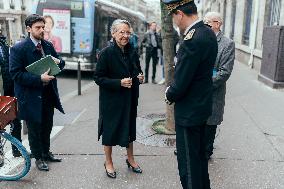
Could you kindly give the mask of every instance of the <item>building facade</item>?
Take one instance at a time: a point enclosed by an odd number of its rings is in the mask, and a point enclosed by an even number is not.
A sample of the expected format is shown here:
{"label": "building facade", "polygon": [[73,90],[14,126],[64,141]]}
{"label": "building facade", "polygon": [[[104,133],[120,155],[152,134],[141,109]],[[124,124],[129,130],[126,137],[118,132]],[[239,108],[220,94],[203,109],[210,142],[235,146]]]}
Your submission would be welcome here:
{"label": "building facade", "polygon": [[111,1],[118,4],[128,8],[135,11],[138,11],[144,14],[148,22],[155,21],[158,23],[160,23],[160,17],[161,13],[160,6],[160,2],[158,1],[147,1],[147,2],[143,0],[131,0],[133,1],[127,0],[109,0]]}
{"label": "building facade", "polygon": [[24,23],[23,25],[24,20],[28,14],[29,10],[27,9],[30,9],[32,4],[32,0],[0,0],[0,31],[2,35],[6,36],[8,41],[11,45],[15,43],[16,41],[20,39],[20,35],[25,33],[25,28]]}
{"label": "building facade", "polygon": [[268,26],[277,25],[284,25],[284,0],[202,0],[202,15],[209,11],[215,11],[220,12],[223,18],[223,30],[224,34],[234,40],[236,44],[236,59],[241,62],[248,64],[251,67],[260,70],[262,55],[262,45],[263,31],[264,27]]}

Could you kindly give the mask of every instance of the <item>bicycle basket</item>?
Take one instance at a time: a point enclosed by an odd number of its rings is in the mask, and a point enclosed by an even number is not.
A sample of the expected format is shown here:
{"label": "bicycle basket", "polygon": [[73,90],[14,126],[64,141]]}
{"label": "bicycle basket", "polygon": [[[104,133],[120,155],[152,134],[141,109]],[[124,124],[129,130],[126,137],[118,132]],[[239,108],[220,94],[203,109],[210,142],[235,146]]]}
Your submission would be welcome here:
{"label": "bicycle basket", "polygon": [[17,110],[17,101],[15,97],[4,96],[0,96],[0,128],[1,130],[5,128],[10,122],[16,118]]}

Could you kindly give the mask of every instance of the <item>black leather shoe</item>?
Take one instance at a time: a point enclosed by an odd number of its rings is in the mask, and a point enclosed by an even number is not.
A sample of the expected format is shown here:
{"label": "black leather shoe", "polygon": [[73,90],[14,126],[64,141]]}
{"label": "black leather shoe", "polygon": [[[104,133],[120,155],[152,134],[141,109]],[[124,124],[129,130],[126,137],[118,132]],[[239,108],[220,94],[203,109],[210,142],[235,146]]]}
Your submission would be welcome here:
{"label": "black leather shoe", "polygon": [[12,152],[13,156],[16,157],[21,157],[23,155],[19,152],[21,151],[15,150],[13,151]]}
{"label": "black leather shoe", "polygon": [[177,150],[174,150],[174,155],[177,155]]}
{"label": "black leather shoe", "polygon": [[153,85],[154,84],[156,84],[158,83],[154,80],[152,80]]}
{"label": "black leather shoe", "polygon": [[43,155],[43,159],[46,161],[51,162],[60,162],[63,160],[61,158],[57,158],[50,152],[46,153],[48,154]]}
{"label": "black leather shoe", "polygon": [[108,172],[106,168],[106,164],[104,162],[104,166],[106,173],[106,175],[110,178],[111,178],[115,179],[116,177],[116,172],[115,171],[113,172]]}
{"label": "black leather shoe", "polygon": [[39,169],[37,170],[44,171],[49,171],[49,168],[46,162],[40,159],[35,161],[36,167]]}
{"label": "black leather shoe", "polygon": [[127,158],[126,160],[126,163],[129,169],[130,168],[131,168],[133,172],[138,173],[142,173],[142,169],[138,166],[137,167],[133,167],[129,162]]}

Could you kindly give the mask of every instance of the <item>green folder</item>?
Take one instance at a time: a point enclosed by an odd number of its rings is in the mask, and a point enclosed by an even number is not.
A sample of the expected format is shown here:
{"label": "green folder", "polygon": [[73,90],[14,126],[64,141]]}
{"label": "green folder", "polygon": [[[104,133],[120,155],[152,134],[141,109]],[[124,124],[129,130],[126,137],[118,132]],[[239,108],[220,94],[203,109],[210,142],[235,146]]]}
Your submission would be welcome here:
{"label": "green folder", "polygon": [[26,68],[27,71],[37,75],[40,75],[47,71],[50,67],[50,71],[48,75],[53,75],[51,76],[57,75],[61,71],[57,64],[56,64],[54,60],[53,60],[51,55],[48,55],[44,57],[28,66]]}

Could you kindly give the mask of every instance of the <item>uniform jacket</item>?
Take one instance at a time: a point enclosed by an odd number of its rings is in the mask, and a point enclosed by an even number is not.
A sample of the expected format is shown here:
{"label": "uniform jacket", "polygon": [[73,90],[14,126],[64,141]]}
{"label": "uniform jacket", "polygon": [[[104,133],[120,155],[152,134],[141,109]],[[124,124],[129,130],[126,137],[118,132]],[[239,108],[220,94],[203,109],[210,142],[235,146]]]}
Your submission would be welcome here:
{"label": "uniform jacket", "polygon": [[[112,146],[119,145],[124,147],[128,147],[128,144],[136,139],[136,115],[139,93],[139,85],[138,74],[142,72],[141,69],[138,55],[134,48],[128,44],[125,48],[127,58],[127,62],[122,52],[114,41],[111,45],[103,49],[100,54],[99,57],[95,72],[94,79],[97,85],[99,85],[99,110],[98,133],[98,137],[102,136],[102,144]],[[130,89],[121,86],[121,79],[132,77],[132,88]]]}
{"label": "uniform jacket", "polygon": [[[16,44],[11,48],[10,53],[10,73],[14,81],[15,89],[15,95],[18,100],[18,115],[19,119],[31,121],[40,123],[42,119],[42,98],[43,84],[41,80],[41,76],[30,73],[26,71],[25,67],[40,59],[42,57],[41,52],[37,50],[34,44],[28,36],[26,39]],[[43,39],[41,42],[45,55],[51,55],[56,58],[60,58],[59,57],[51,43]],[[55,106],[60,112],[64,113],[60,100],[58,92],[57,83],[57,79],[50,80],[52,87],[53,91],[56,97]],[[65,62],[62,60],[60,60],[59,68],[63,69]]]}
{"label": "uniform jacket", "polygon": [[218,47],[218,52],[214,68],[217,72],[216,76],[213,76],[213,97],[212,114],[208,120],[207,123],[209,125],[220,125],[223,120],[224,108],[225,104],[226,84],[226,82],[229,78],[233,69],[234,62],[235,56],[235,46],[234,41],[224,36],[225,35],[221,32],[217,35]]}
{"label": "uniform jacket", "polygon": [[190,39],[184,38],[184,40],[181,44],[177,54],[177,63],[175,67],[174,78],[173,82],[167,91],[166,96],[170,102],[175,102],[175,124],[186,127],[201,125],[205,123],[211,114],[212,108],[212,72],[217,54],[217,41],[215,33],[201,21],[194,24],[188,33],[195,31]]}

